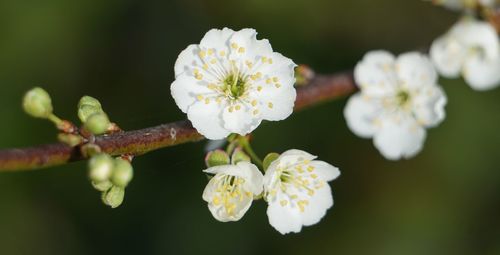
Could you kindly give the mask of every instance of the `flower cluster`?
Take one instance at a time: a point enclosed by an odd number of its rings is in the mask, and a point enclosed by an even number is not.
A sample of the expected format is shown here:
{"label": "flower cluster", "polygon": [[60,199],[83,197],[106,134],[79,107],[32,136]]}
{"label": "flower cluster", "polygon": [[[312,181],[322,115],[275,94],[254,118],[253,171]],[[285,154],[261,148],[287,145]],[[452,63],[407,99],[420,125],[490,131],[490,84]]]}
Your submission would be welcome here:
{"label": "flower cluster", "polygon": [[355,80],[360,88],[360,92],[350,98],[344,111],[345,118],[350,129],[360,137],[369,138],[373,137],[376,148],[387,158],[393,160],[413,157],[422,149],[426,134],[426,128],[438,125],[445,117],[444,107],[447,101],[445,94],[437,83],[437,74],[430,60],[424,55],[414,52],[403,54],[396,58],[391,53],[384,51],[374,51],[366,54],[362,61],[357,64],[354,73]]}
{"label": "flower cluster", "polygon": [[[271,225],[282,234],[301,231],[302,226],[309,226],[319,222],[333,204],[333,200],[330,187],[328,182],[338,177],[340,173],[337,168],[323,161],[317,161],[315,156],[300,150],[289,150],[270,161],[263,176],[257,166],[247,161],[235,162],[234,157],[231,163],[219,159],[228,157],[219,157],[225,152],[218,151],[217,159],[207,160],[209,167],[212,161],[217,163],[203,172],[213,175],[203,193],[203,199],[208,203],[208,207],[214,218],[222,222],[235,221],[240,220],[250,207],[254,199],[264,198],[268,204],[267,214]],[[242,151],[235,151],[236,154]]]}
{"label": "flower cluster", "polygon": [[464,18],[459,21],[445,34],[434,41],[431,47],[430,54],[437,69],[442,76],[449,78],[457,78],[461,74],[467,83],[475,90],[486,90],[494,88],[500,85],[500,40],[494,27],[488,23],[470,18]]}
{"label": "flower cluster", "polygon": [[207,138],[213,140],[225,138],[232,133],[246,135],[259,126],[262,120],[276,121],[285,119],[292,113],[296,92],[293,86],[295,82],[294,71],[295,66],[294,62],[273,50],[268,40],[256,40],[256,30],[250,29],[243,29],[239,31],[234,31],[228,28],[221,29],[213,29],[206,33],[200,43],[191,45],[181,52],[175,64],[175,80],[171,86],[171,93],[177,105],[187,116],[197,130]]}

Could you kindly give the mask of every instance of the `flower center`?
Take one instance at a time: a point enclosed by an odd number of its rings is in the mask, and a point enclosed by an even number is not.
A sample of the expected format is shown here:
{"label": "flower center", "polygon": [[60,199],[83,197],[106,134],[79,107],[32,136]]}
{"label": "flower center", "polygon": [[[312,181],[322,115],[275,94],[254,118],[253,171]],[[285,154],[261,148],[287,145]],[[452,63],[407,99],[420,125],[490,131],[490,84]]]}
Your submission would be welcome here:
{"label": "flower center", "polygon": [[245,181],[243,178],[234,176],[227,175],[222,177],[218,184],[216,191],[218,193],[213,198],[213,204],[216,206],[222,205],[226,211],[227,215],[234,215],[238,203],[243,201],[245,197],[251,197],[253,193],[242,190],[242,186]]}
{"label": "flower center", "polygon": [[403,107],[407,105],[410,100],[410,94],[405,90],[400,90],[396,95],[396,99],[398,106],[399,106]]}
{"label": "flower center", "polygon": [[233,99],[237,99],[244,94],[247,85],[246,83],[246,79],[245,79],[241,76],[237,74],[230,74],[224,79],[223,84],[223,90],[226,94],[227,95],[231,96]]}

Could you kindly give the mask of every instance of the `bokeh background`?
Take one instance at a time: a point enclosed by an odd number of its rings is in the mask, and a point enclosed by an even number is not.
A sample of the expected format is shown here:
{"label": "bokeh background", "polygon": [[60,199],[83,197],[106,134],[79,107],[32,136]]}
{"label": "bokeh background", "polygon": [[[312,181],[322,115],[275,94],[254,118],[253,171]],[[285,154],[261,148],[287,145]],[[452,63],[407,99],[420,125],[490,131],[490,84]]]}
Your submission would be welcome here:
{"label": "bokeh background", "polygon": [[[293,115],[284,122],[262,124],[255,133],[255,148],[261,154],[293,148],[304,149],[341,168],[342,176],[332,183],[335,205],[320,224],[303,229],[302,233],[282,236],[268,224],[264,202],[257,202],[240,222],[220,223],[213,219],[201,197],[207,178],[202,174],[204,142],[163,149],[137,158],[134,162],[135,178],[127,189],[124,205],[114,210],[105,207],[87,179],[85,161],[38,171],[0,174],[0,254],[10,255],[25,254],[290,254],[427,254],[470,254],[491,255],[500,254],[500,89],[482,93],[473,91],[461,80],[440,80],[449,98],[446,120],[438,127],[429,131],[424,150],[415,159],[391,162],[382,158],[369,140],[358,138],[347,129],[342,113],[346,99],[329,102]],[[50,123],[28,117],[22,112],[20,104],[23,93],[33,86],[43,86],[52,94],[56,112],[61,116],[76,121],[76,104],[81,96],[86,94],[98,97],[111,117],[125,129],[130,130],[186,118],[170,96],[169,87],[173,79],[173,66],[179,52],[189,44],[198,42],[209,28],[256,28],[262,38],[269,38],[274,49],[300,63],[306,63],[319,72],[328,73],[351,69],[367,50],[383,48],[396,53],[412,50],[425,50],[434,38],[444,33],[459,16],[420,0],[353,0],[349,1],[233,0],[202,1],[194,0],[149,1],[131,0],[0,0],[0,148],[19,147],[55,141],[55,131]]]}

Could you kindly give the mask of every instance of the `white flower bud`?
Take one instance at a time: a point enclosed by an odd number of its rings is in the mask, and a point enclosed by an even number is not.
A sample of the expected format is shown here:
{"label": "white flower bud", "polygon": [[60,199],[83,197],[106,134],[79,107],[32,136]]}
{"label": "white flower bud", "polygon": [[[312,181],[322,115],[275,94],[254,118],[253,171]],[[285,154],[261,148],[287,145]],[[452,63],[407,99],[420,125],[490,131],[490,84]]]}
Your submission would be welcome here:
{"label": "white flower bud", "polygon": [[116,160],[115,158],[113,173],[111,179],[112,183],[117,186],[122,187],[126,187],[133,177],[133,170],[132,166],[130,162],[121,158],[117,158]]}
{"label": "white flower bud", "polygon": [[89,176],[92,181],[98,183],[105,181],[106,181],[110,178],[113,171],[114,163],[112,157],[107,154],[100,154],[93,156],[89,161]]}

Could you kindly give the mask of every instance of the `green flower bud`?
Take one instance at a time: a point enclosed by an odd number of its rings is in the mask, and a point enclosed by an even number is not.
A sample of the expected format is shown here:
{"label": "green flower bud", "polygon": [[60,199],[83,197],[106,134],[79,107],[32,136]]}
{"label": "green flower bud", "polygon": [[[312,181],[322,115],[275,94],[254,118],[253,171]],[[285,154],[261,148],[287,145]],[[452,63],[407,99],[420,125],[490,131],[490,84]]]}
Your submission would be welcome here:
{"label": "green flower bud", "polygon": [[264,158],[263,163],[263,167],[265,172],[266,171],[270,164],[277,159],[280,155],[281,154],[275,153],[270,153]]}
{"label": "green flower bud", "polygon": [[221,165],[226,165],[230,164],[230,160],[229,156],[225,151],[221,150],[215,150],[208,153],[205,158],[205,162],[207,166],[207,167],[211,167]]}
{"label": "green flower bud", "polygon": [[23,99],[23,107],[25,112],[30,115],[37,118],[43,118],[45,119],[52,115],[53,109],[51,98],[49,94],[41,88],[37,87],[32,89],[26,93]]}
{"label": "green flower bud", "polygon": [[132,166],[130,162],[121,158],[116,158],[114,164],[113,174],[112,175],[111,180],[113,184],[120,187],[125,188],[132,179],[133,177],[133,170]]}
{"label": "green flower bud", "polygon": [[113,185],[108,179],[107,181],[97,182],[91,181],[92,185],[96,190],[104,192],[110,189]]}
{"label": "green flower bud", "polygon": [[92,181],[98,183],[105,181],[107,181],[111,176],[113,171],[114,165],[113,158],[107,154],[97,154],[90,159],[88,164],[89,168],[89,176]]}
{"label": "green flower bud", "polygon": [[105,113],[101,112],[99,113],[95,113],[88,117],[84,125],[87,130],[93,134],[97,135],[104,134],[108,129],[110,125],[110,123],[109,119]]}
{"label": "green flower bud", "polygon": [[61,133],[59,134],[58,135],[58,140],[72,147],[76,146],[82,143],[83,142],[83,138],[81,136],[73,134]]}
{"label": "green flower bud", "polygon": [[237,163],[242,161],[251,162],[251,158],[240,148],[236,148],[238,149],[235,149],[231,157],[231,160],[232,164],[237,164]]}
{"label": "green flower bud", "polygon": [[112,186],[108,191],[102,193],[102,199],[103,203],[111,207],[111,208],[115,208],[121,205],[124,199],[125,192],[124,189],[116,186]]}
{"label": "green flower bud", "polygon": [[104,113],[104,112],[100,103],[98,100],[89,96],[85,96],[80,99],[78,106],[78,116],[82,123],[85,123],[90,116],[97,113]]}

